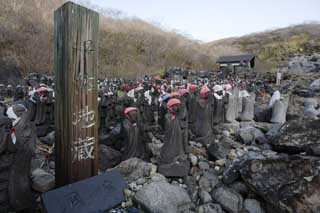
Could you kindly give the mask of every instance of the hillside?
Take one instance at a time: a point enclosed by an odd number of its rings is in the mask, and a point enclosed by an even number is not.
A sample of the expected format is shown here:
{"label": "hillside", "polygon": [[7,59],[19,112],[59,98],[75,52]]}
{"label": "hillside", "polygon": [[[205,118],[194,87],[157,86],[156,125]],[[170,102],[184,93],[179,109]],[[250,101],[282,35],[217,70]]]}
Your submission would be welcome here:
{"label": "hillside", "polygon": [[320,52],[320,23],[310,23],[308,24],[302,24],[274,30],[251,34],[247,36],[223,39],[205,44],[206,47],[209,48],[212,55],[217,52],[224,55],[227,54],[250,53],[256,55],[261,63],[270,68],[285,64],[289,58],[297,54],[311,54],[316,52]]}
{"label": "hillside", "polygon": [[[169,32],[137,18],[126,17],[119,15],[119,11],[105,10],[96,7],[88,1],[80,1],[81,3],[94,9],[100,11],[100,24],[99,67],[100,77],[113,76],[129,76],[134,77],[157,72],[167,67],[174,66],[188,67],[194,69],[210,69],[214,63],[206,52],[206,48],[197,42],[187,38],[174,32]],[[24,76],[29,72],[52,73],[53,62],[53,12],[66,1],[63,0],[2,0],[0,4],[0,65],[4,63],[16,64]]]}

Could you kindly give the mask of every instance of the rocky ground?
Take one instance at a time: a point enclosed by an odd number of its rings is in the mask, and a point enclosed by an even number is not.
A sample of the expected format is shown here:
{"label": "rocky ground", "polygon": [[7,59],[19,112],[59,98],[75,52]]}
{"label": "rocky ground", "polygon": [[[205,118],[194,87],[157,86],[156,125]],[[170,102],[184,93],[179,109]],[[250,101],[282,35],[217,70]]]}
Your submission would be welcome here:
{"label": "rocky ground", "polygon": [[[268,115],[267,104],[271,97],[256,97],[255,116],[254,121],[229,123],[221,125],[216,129],[214,141],[205,146],[190,139],[189,143],[191,150],[188,159],[190,163],[190,169],[188,175],[183,178],[167,178],[160,174],[156,164],[162,145],[160,138],[153,136],[149,147],[153,155],[150,163],[135,158],[121,162],[121,153],[105,145],[99,145],[99,164],[101,172],[112,170],[118,170],[124,177],[128,184],[128,188],[124,191],[126,199],[120,206],[109,211],[113,213],[122,212],[139,212],[172,213],[181,212],[190,213],[194,212],[201,213],[273,213],[277,212],[304,213],[308,212],[313,213],[320,212],[320,122],[317,107],[308,108],[308,103],[319,103],[320,80],[311,81],[309,79],[307,84],[292,80],[285,81],[282,85],[282,90],[289,90],[286,94],[289,98],[287,116],[287,122],[283,124],[266,122]],[[46,145],[54,141],[54,132],[38,141],[38,152],[32,163],[32,188],[40,194],[54,188],[54,169],[53,148]]]}

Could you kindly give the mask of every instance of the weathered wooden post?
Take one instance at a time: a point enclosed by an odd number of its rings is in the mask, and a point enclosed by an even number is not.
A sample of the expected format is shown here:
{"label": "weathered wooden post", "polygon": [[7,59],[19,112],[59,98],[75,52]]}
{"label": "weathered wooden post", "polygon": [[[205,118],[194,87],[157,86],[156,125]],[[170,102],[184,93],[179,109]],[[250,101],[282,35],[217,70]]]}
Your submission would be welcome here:
{"label": "weathered wooden post", "polygon": [[61,186],[78,181],[97,174],[98,168],[98,114],[97,91],[97,74],[98,40],[99,14],[91,10],[71,2],[67,2],[55,11],[54,18],[54,59],[55,81],[55,117],[56,171],[56,182],[57,186]]}

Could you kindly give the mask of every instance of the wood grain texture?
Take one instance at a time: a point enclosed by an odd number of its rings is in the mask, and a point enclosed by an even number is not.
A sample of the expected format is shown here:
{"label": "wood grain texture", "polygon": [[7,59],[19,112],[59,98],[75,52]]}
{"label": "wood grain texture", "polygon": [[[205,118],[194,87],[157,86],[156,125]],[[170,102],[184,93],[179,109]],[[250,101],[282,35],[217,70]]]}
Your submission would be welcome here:
{"label": "wood grain texture", "polygon": [[[78,181],[97,174],[98,170],[98,112],[97,89],[97,71],[99,18],[99,14],[93,11],[78,5],[71,2],[67,2],[61,7],[55,11],[54,18],[54,59],[55,81],[55,124],[56,164],[56,182],[57,186],[61,186]],[[93,152],[94,159],[90,158],[80,159],[75,159],[75,149],[79,149],[79,140],[84,141],[88,138],[94,137]],[[85,128],[82,127],[93,122],[94,119],[95,125]],[[87,147],[91,152],[91,146]],[[92,111],[94,117],[92,120]]]}

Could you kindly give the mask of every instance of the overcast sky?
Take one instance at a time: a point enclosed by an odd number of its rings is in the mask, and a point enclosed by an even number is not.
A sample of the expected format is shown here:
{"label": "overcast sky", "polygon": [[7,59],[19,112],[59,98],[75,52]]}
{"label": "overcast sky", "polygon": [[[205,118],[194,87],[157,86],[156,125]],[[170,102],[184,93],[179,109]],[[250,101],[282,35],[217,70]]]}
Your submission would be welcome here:
{"label": "overcast sky", "polygon": [[128,16],[135,16],[147,21],[161,24],[165,29],[176,30],[181,33],[189,35],[189,37],[206,42],[228,37],[245,35],[249,33],[262,31],[310,21],[320,21],[320,0],[91,0],[91,2],[105,8],[112,8],[120,10]]}

